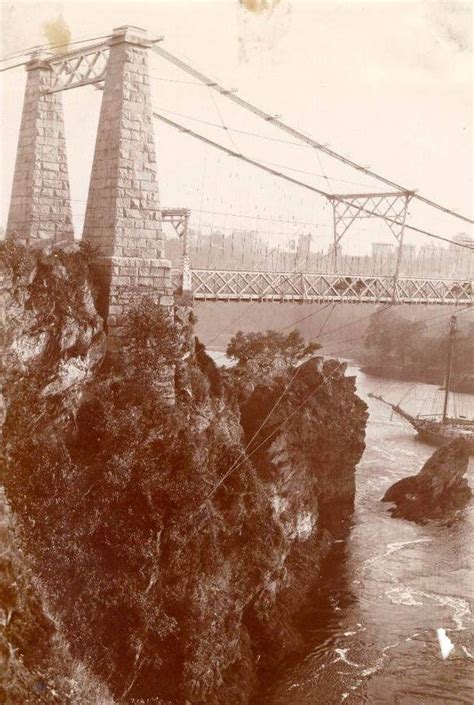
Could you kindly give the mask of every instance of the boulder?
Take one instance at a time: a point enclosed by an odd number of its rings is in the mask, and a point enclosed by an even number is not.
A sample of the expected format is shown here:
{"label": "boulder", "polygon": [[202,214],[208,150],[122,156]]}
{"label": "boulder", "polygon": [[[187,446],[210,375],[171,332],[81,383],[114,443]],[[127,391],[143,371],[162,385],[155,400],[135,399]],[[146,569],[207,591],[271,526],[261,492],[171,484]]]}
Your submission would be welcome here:
{"label": "boulder", "polygon": [[424,465],[417,475],[404,478],[390,487],[385,494],[381,501],[392,502],[396,505],[390,509],[392,516],[403,518],[421,523],[431,519],[441,519],[449,516],[467,504],[472,496],[472,492],[465,477],[469,460],[469,452],[468,447],[464,439],[460,438],[452,441],[436,450]]}

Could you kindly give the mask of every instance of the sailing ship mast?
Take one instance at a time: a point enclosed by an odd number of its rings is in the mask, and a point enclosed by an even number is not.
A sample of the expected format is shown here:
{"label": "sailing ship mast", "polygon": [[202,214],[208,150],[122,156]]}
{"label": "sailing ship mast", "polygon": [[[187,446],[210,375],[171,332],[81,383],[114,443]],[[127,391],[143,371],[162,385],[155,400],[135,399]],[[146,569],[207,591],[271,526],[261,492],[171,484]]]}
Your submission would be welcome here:
{"label": "sailing ship mast", "polygon": [[453,351],[454,347],[455,338],[457,331],[457,319],[455,315],[452,315],[450,319],[448,352],[447,357],[445,381],[445,392],[442,417],[442,424],[446,423],[448,410],[448,404],[452,372]]}
{"label": "sailing ship mast", "polygon": [[443,411],[441,420],[438,420],[416,417],[403,410],[399,405],[388,402],[379,395],[369,392],[369,396],[378,400],[389,406],[395,412],[409,423],[415,429],[422,440],[434,445],[441,445],[449,442],[456,438],[462,438],[466,441],[470,454],[474,456],[474,420],[448,418],[448,405],[451,388],[455,337],[457,333],[457,318],[454,314],[450,320],[449,328],[448,349],[446,362],[445,389]]}

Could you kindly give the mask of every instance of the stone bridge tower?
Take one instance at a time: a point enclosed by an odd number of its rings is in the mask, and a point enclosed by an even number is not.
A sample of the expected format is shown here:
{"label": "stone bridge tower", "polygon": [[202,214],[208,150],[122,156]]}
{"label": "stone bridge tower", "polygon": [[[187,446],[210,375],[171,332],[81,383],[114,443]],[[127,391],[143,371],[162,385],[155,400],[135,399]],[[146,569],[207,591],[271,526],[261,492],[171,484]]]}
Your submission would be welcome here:
{"label": "stone bridge tower", "polygon": [[27,77],[18,145],[6,233],[6,238],[27,244],[36,241],[72,242],[74,237],[73,230],[62,104],[61,93],[47,93],[51,82],[52,70],[47,61],[39,58],[34,58],[26,65]]}
{"label": "stone bridge tower", "polygon": [[171,263],[163,258],[163,242],[152,112],[148,66],[148,50],[152,43],[142,29],[128,26],[115,29],[109,44],[110,46],[85,219],[83,239],[95,247],[98,253],[103,289],[101,311],[107,321],[110,350],[116,348],[119,343],[123,314],[132,303],[146,295],[152,295],[165,307],[172,307]]}
{"label": "stone bridge tower", "polygon": [[101,109],[87,203],[83,237],[97,252],[97,266],[101,274],[100,312],[106,321],[110,350],[116,349],[119,343],[123,316],[129,306],[146,295],[152,296],[165,307],[172,308],[171,263],[163,258],[162,213],[160,208],[148,65],[148,51],[153,42],[147,38],[146,31],[136,27],[126,26],[115,29],[108,42],[87,47],[59,56],[36,56],[27,65],[27,79],[6,237],[25,243],[40,241],[68,244],[74,241],[61,93],[65,89],[104,82]]}

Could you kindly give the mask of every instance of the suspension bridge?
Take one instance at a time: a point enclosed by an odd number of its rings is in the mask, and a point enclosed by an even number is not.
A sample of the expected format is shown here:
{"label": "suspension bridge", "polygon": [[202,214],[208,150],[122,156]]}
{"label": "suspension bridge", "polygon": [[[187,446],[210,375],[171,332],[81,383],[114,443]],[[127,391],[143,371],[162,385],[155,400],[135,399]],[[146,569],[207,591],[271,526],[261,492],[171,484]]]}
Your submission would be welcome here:
{"label": "suspension bridge", "polygon": [[[22,242],[53,241],[59,246],[75,240],[61,96],[66,91],[91,85],[103,92],[82,237],[95,248],[104,288],[102,307],[110,329],[120,329],[121,318],[130,302],[150,291],[159,297],[163,306],[172,306],[174,295],[185,293],[200,301],[323,302],[471,305],[473,301],[474,243],[469,236],[456,239],[409,222],[409,206],[415,203],[472,226],[473,220],[344,156],[246,100],[162,47],[162,38],[150,39],[144,29],[125,25],[105,37],[75,42],[80,46],[62,53],[44,48],[28,58],[1,71],[25,65],[27,77],[6,237]],[[202,221],[206,163],[199,195],[200,207],[192,208],[186,203],[172,209],[160,206],[154,128],[155,121],[220,156],[225,169],[233,169],[232,194],[237,195],[253,173],[262,177],[266,195],[253,193],[255,230],[243,233],[231,225],[229,236],[222,221],[206,234]],[[150,55],[186,74],[188,80],[176,80],[186,86],[203,85],[211,96],[219,120],[216,124],[193,118],[218,130],[228,138],[229,146],[171,115],[172,110],[154,109],[150,87]],[[307,150],[318,158],[323,186],[299,175],[312,173],[300,168],[285,167],[242,150],[235,142],[242,134]],[[341,249],[361,220],[381,223],[393,242],[386,256],[347,256]],[[425,272],[421,270],[408,236],[423,238],[444,246],[436,252],[456,254],[456,266],[433,267],[433,258],[425,258]],[[228,126],[214,96],[235,106],[272,131],[271,137]],[[299,234],[290,228],[307,217],[306,249],[295,247],[287,257],[281,247],[269,247],[277,224],[288,224],[287,237]],[[320,159],[336,163],[373,185],[351,191],[337,188],[337,184],[358,183],[339,176],[329,177]],[[320,200],[331,215],[322,226],[304,215]],[[179,252],[172,262],[167,255],[166,227],[172,228],[179,239]],[[316,228],[318,237],[328,240],[327,251],[312,251],[309,244]],[[293,216],[270,217],[272,208],[276,211],[292,197]],[[266,243],[260,226],[265,221],[271,224]],[[240,263],[235,253],[237,237],[242,257]],[[215,191],[224,181],[218,176],[214,180]],[[300,205],[292,194],[302,194]],[[209,258],[205,257],[205,242],[209,247]],[[217,233],[223,245],[216,244]]]}

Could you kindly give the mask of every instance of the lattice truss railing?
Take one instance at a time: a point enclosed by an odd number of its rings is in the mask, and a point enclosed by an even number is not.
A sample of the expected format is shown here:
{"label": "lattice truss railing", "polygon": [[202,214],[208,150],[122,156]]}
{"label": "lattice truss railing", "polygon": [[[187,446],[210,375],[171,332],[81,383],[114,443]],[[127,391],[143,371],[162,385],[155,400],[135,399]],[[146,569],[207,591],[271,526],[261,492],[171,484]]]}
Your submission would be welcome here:
{"label": "lattice truss railing", "polygon": [[[377,217],[383,219],[398,243],[400,255],[402,245],[408,204],[414,192],[402,191],[398,192],[357,194],[335,194],[330,197],[333,209],[334,262],[337,267],[337,253],[339,244],[342,238],[357,219]],[[399,257],[394,275],[398,275]]]}
{"label": "lattice truss railing", "polygon": [[[394,298],[394,282],[392,276],[343,276],[336,274],[259,272],[251,271],[208,270],[191,270],[191,289],[193,298],[198,300],[243,301],[259,301],[322,302],[327,301],[361,303],[392,303]],[[452,279],[444,280],[421,278],[399,278],[396,283],[396,299],[398,303],[419,304],[474,304],[473,282]],[[180,272],[174,270],[173,277],[177,288],[180,281]]]}
{"label": "lattice truss railing", "polygon": [[56,57],[47,59],[47,62],[51,68],[51,82],[45,92],[52,93],[90,84],[95,84],[101,82],[105,79],[105,75],[109,51],[109,46],[105,42],[76,51]]}

